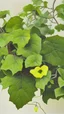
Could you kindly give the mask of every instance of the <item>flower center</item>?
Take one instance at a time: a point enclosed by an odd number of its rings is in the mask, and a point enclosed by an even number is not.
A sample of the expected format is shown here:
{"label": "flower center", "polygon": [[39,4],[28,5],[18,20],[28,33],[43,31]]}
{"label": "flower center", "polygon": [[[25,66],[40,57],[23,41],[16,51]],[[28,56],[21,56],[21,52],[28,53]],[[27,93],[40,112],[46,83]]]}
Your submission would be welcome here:
{"label": "flower center", "polygon": [[39,73],[42,73],[42,70],[38,70]]}

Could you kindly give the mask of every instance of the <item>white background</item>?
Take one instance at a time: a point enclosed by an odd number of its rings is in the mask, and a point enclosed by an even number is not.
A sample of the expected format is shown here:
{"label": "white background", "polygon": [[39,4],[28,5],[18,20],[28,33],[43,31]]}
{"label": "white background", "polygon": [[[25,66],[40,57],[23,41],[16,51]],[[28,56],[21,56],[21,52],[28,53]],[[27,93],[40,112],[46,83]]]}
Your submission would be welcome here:
{"label": "white background", "polygon": [[[31,105],[26,105],[21,109],[17,110],[14,104],[10,102],[9,101],[9,96],[7,92],[7,88],[6,90],[2,90],[1,86],[0,89],[0,114],[36,114],[33,109],[35,107]],[[45,104],[41,101],[41,97],[37,99],[35,98],[34,97],[33,101],[37,101],[38,99],[38,101],[46,112],[46,114],[64,114],[64,99],[60,99],[59,101],[55,100],[50,100],[52,99],[49,100],[47,105]],[[0,0],[0,10],[4,10],[7,9],[11,11],[11,15],[14,16],[12,15],[16,15],[20,12],[21,12],[23,6],[31,2],[30,0],[22,0],[24,1],[20,0]],[[40,108],[39,111],[38,110],[37,114],[44,114],[41,110]],[[49,4],[51,7],[53,0],[47,0],[49,1]],[[59,4],[61,1],[62,0],[57,0],[56,4]]]}

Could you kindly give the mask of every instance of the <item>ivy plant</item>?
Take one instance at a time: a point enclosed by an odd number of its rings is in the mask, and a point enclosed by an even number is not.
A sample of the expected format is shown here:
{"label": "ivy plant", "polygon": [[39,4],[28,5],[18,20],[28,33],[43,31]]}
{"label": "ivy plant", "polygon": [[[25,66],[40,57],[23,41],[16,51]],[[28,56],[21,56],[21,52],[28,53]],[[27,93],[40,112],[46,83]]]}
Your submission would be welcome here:
{"label": "ivy plant", "polygon": [[[30,101],[31,101],[34,96],[35,96],[35,92],[39,89],[40,89],[40,94],[42,97],[42,99],[46,104],[50,98],[53,99],[60,99],[61,97],[64,98],[64,36],[58,35],[58,32],[64,31],[64,5],[63,1],[60,5],[56,6],[55,7],[56,0],[52,1],[52,7],[50,8],[47,1],[39,0],[32,0],[32,3],[25,6],[24,6],[23,10],[19,15],[11,17],[7,22],[6,17],[8,14],[9,16],[9,12],[8,10],[2,11],[0,11],[0,19],[3,19],[4,23],[3,24],[1,28],[0,26],[0,84],[2,85],[3,89],[8,88],[8,92],[10,96],[9,100],[15,104],[17,108],[17,109],[21,108]],[[61,20],[60,22],[58,21]]]}

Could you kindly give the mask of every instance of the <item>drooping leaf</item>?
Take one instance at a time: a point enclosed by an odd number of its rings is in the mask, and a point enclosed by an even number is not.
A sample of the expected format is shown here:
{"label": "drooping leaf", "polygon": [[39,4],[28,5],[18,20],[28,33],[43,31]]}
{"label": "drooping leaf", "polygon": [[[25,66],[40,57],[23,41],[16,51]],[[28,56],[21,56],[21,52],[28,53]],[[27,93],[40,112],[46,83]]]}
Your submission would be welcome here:
{"label": "drooping leaf", "polygon": [[16,75],[14,76],[6,76],[6,77],[2,79],[2,84],[4,89],[5,88],[9,87],[9,90],[8,91],[10,95],[10,101],[11,101],[15,104],[18,109],[21,108],[30,101],[31,101],[34,95],[34,93],[36,90],[34,83],[35,85],[35,81],[33,77],[22,75]]}
{"label": "drooping leaf", "polygon": [[23,19],[22,19],[18,16],[13,16],[15,17],[11,17],[10,19],[6,24],[5,28],[6,32],[12,32],[14,30],[22,28],[23,23]]}
{"label": "drooping leaf", "polygon": [[26,60],[25,61],[25,67],[28,68],[26,67],[31,67],[40,66],[42,63],[42,56],[38,54],[36,54],[28,56]]}
{"label": "drooping leaf", "polygon": [[44,57],[45,61],[53,65],[64,65],[64,58],[63,60],[64,56],[64,37],[61,37],[57,35],[55,36],[49,37],[43,42],[42,51],[41,53],[45,56]]}
{"label": "drooping leaf", "polygon": [[62,18],[63,20],[64,18],[64,4],[62,4],[58,5],[55,9],[57,11],[58,15],[58,17]]}
{"label": "drooping leaf", "polygon": [[64,69],[62,68],[58,68],[58,72],[64,81]]}
{"label": "drooping leaf", "polygon": [[10,15],[10,14],[9,10],[3,10],[5,11],[0,11],[0,18],[5,18],[7,14]]}
{"label": "drooping leaf", "polygon": [[39,54],[41,50],[41,39],[37,34],[33,34],[33,36],[32,34],[28,44],[23,48],[18,48],[17,51],[18,56],[19,55],[24,55],[22,56],[27,57],[31,55],[36,53]]}
{"label": "drooping leaf", "polygon": [[57,31],[64,30],[64,24],[57,24],[59,25],[55,26],[55,28]]}
{"label": "drooping leaf", "polygon": [[51,71],[48,71],[48,74],[42,78],[40,79],[36,79],[36,88],[39,88],[43,90],[44,92],[45,88],[46,84],[47,85],[50,80],[51,76]]}
{"label": "drooping leaf", "polygon": [[1,69],[4,70],[10,70],[12,73],[13,74],[17,73],[18,71],[22,71],[23,65],[23,59],[14,55],[8,54],[10,55],[7,55],[5,59],[2,63]]}

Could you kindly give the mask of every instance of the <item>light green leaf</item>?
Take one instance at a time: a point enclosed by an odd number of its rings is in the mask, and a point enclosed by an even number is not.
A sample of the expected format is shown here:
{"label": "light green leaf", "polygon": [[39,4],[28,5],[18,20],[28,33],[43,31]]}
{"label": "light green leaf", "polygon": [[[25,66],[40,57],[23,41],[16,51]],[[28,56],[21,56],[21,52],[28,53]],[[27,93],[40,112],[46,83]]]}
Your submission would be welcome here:
{"label": "light green leaf", "polygon": [[12,32],[14,30],[22,28],[23,23],[23,19],[22,19],[18,16],[13,16],[15,17],[11,17],[10,19],[7,23],[5,27],[6,32]]}
{"label": "light green leaf", "polygon": [[64,81],[64,69],[62,68],[58,68],[58,72]]}
{"label": "light green leaf", "polygon": [[14,55],[8,54],[10,55],[7,55],[5,59],[2,63],[1,69],[4,70],[9,70],[13,73],[12,74],[18,73],[17,72],[22,70],[23,66],[23,59],[19,57],[17,57]]}
{"label": "light green leaf", "polygon": [[40,79],[36,79],[36,88],[39,88],[45,90],[46,85],[47,85],[50,80],[51,76],[51,71],[48,71],[48,74],[42,78]]}
{"label": "light green leaf", "polygon": [[36,53],[39,54],[41,50],[41,39],[37,34],[33,34],[30,39],[28,44],[23,48],[18,48],[17,51],[18,56],[19,55],[24,55],[22,56],[27,57],[31,55]]}
{"label": "light green leaf", "polygon": [[58,98],[64,96],[64,87],[59,88],[55,89],[55,94],[56,98]]}
{"label": "light green leaf", "polygon": [[3,10],[5,11],[0,11],[0,18],[5,18],[7,14],[10,15],[10,14],[9,10]]}
{"label": "light green leaf", "polygon": [[11,39],[12,38],[8,35],[10,34],[5,33],[1,33],[0,36],[0,47],[3,47],[8,44]]}
{"label": "light green leaf", "polygon": [[58,83],[60,87],[60,88],[64,86],[64,81],[60,76],[58,79]]}
{"label": "light green leaf", "polygon": [[33,4],[37,5],[41,5],[42,1],[43,0],[32,0]]}
{"label": "light green leaf", "polygon": [[26,12],[31,11],[32,11],[36,8],[31,4],[27,5],[22,9]]}
{"label": "light green leaf", "polygon": [[9,54],[8,53],[8,51],[6,47],[2,47],[1,49],[0,47],[0,56],[5,55]]}
{"label": "light green leaf", "polygon": [[58,15],[58,17],[62,18],[63,20],[64,18],[64,4],[62,4],[58,5],[55,9],[57,11]]}
{"label": "light green leaf", "polygon": [[34,78],[30,76],[20,75],[16,75],[12,76],[7,76],[2,79],[2,84],[4,89],[5,88],[9,87],[9,90],[8,91],[10,95],[10,99],[9,100],[13,102],[19,110],[19,108],[21,108],[30,101],[31,101],[34,95],[34,93],[36,90],[35,86],[35,82]]}
{"label": "light green leaf", "polygon": [[26,60],[25,61],[25,65],[26,69],[28,67],[40,66],[42,63],[42,56],[38,54],[36,54],[28,56]]}
{"label": "light green leaf", "polygon": [[30,31],[28,30],[23,30],[19,29],[17,30],[16,30],[10,33],[11,36],[12,34],[12,41],[13,43],[18,45],[18,48],[22,48],[27,44],[30,39]]}
{"label": "light green leaf", "polygon": [[64,65],[64,37],[61,37],[57,35],[55,36],[49,37],[43,42],[42,51],[41,53],[45,56],[44,57],[45,61],[53,65]]}

